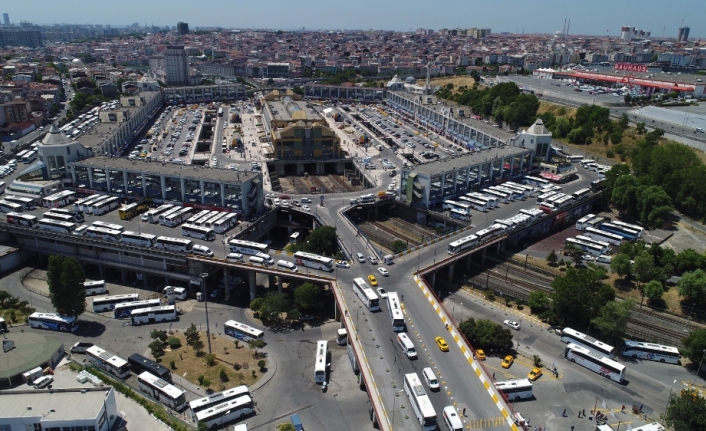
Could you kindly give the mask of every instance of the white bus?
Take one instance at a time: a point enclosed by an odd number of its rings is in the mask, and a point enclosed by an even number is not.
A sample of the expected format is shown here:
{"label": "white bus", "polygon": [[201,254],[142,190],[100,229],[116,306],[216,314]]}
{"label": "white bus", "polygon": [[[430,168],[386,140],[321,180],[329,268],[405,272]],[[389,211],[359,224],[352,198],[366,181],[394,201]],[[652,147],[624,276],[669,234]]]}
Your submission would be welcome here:
{"label": "white bus", "polygon": [[163,224],[169,227],[174,227],[184,222],[189,216],[193,212],[193,208],[187,207],[186,208],[182,208],[175,212],[165,217]]}
{"label": "white bus", "polygon": [[405,374],[404,381],[404,390],[410,401],[413,411],[424,431],[431,431],[437,429],[437,425],[436,414],[432,404],[417,374],[415,373]]}
{"label": "white bus", "polygon": [[614,350],[613,346],[608,345],[594,338],[568,327],[562,331],[561,341],[565,343],[570,343],[577,344],[604,356],[614,357]]}
{"label": "white bus", "polygon": [[592,238],[599,241],[604,241],[616,246],[620,246],[624,239],[622,236],[611,233],[611,232],[599,230],[591,227],[586,227],[584,231],[584,236]]}
{"label": "white bus", "polygon": [[100,280],[96,281],[86,281],[83,283],[86,296],[91,296],[99,294],[103,294],[107,292],[105,280]]}
{"label": "white bus", "polygon": [[483,193],[487,195],[496,197],[499,203],[508,203],[509,197],[510,199],[510,194],[508,193],[502,192],[492,189],[485,189],[484,188]]}
{"label": "white bus", "polygon": [[233,239],[228,242],[231,253],[239,253],[251,255],[255,255],[258,253],[268,253],[268,245],[254,242],[241,240],[237,239]]}
{"label": "white bus", "polygon": [[68,190],[63,190],[42,199],[42,205],[47,208],[59,208],[63,207],[72,203],[76,200],[76,193],[72,191]]}
{"label": "white bus", "polygon": [[327,371],[328,361],[328,357],[327,340],[318,340],[315,353],[315,376],[314,374],[315,383],[322,384],[326,382]]}
{"label": "white bus", "polygon": [[264,331],[254,328],[234,320],[230,320],[224,323],[224,332],[228,335],[237,339],[247,342],[251,340],[260,340],[264,342],[265,336]]}
{"label": "white bus", "polygon": [[150,247],[154,246],[156,239],[156,235],[148,234],[144,234],[138,233],[131,231],[123,231],[122,234],[122,243],[144,247]]}
{"label": "white bus", "polygon": [[626,367],[608,357],[603,356],[584,347],[569,342],[564,354],[565,358],[614,381],[619,383],[623,381],[626,373]]}
{"label": "white bus", "polygon": [[544,193],[537,196],[537,203],[540,204],[544,202],[558,194],[560,194],[555,191],[549,191],[551,192]]}
{"label": "white bus", "polygon": [[131,321],[133,325],[136,325],[152,323],[160,323],[177,320],[176,305],[166,305],[164,306],[160,306],[135,309],[131,311]]}
{"label": "white bus", "polygon": [[4,200],[0,200],[0,211],[4,212],[5,213],[20,213],[24,211],[24,206],[13,202],[11,202]]}
{"label": "white bus", "polygon": [[406,326],[400,303],[397,292],[388,292],[387,300],[388,312],[391,322],[392,328],[394,332],[402,332],[406,330]]}
{"label": "white bus", "polygon": [[207,210],[202,210],[195,214],[190,217],[187,221],[188,224],[193,224],[200,219],[206,215],[211,211]]}
{"label": "white bus", "polygon": [[589,214],[579,219],[576,223],[576,229],[578,230],[582,230],[586,229],[587,225],[587,223],[591,220],[596,217],[594,214]]}
{"label": "white bus", "polygon": [[6,217],[7,223],[18,226],[27,227],[33,227],[37,225],[39,220],[37,217],[32,215],[13,212],[9,212]]}
{"label": "white bus", "polygon": [[542,178],[530,176],[526,176],[522,179],[521,183],[541,187],[539,188],[545,187],[550,185],[549,181]]}
{"label": "white bus", "polygon": [[23,208],[23,210],[33,210],[35,207],[35,200],[31,198],[11,195],[4,196],[4,201],[15,203],[21,205]]}
{"label": "white bus", "polygon": [[523,187],[521,187],[509,182],[507,182],[495,187],[501,191],[505,191],[506,190],[511,192],[515,194],[515,199],[524,199],[530,195],[530,190],[528,190]]}
{"label": "white bus", "polygon": [[575,237],[578,241],[590,244],[593,244],[603,248],[605,252],[603,253],[607,255],[610,251],[610,243],[605,241],[603,241],[593,238],[589,236],[581,235],[579,235]]}
{"label": "white bus", "polygon": [[353,281],[353,290],[356,294],[362,303],[371,311],[380,311],[379,296],[374,292],[362,278],[355,278]]}
{"label": "white bus", "polygon": [[589,188],[585,188],[577,191],[572,194],[572,197],[577,201],[581,200],[591,195],[591,189]]}
{"label": "white bus", "polygon": [[449,244],[447,249],[447,253],[452,255],[455,254],[460,253],[468,249],[473,248],[479,244],[479,239],[477,235],[470,235],[465,237],[458,240],[454,241]]}
{"label": "white bus", "polygon": [[625,340],[625,345],[622,350],[622,355],[628,357],[644,359],[665,363],[679,364],[680,356],[679,350],[675,347],[641,342],[637,341]]}
{"label": "white bus", "polygon": [[637,236],[639,237],[643,237],[644,233],[644,229],[642,227],[617,220],[614,220],[610,222],[614,225],[626,228],[637,232]]}
{"label": "white bus", "polygon": [[149,210],[146,212],[148,223],[159,223],[159,216],[170,209],[174,208],[174,205],[168,204],[164,204],[157,208]]}
{"label": "white bus", "polygon": [[487,228],[477,231],[475,234],[478,238],[480,242],[485,242],[500,235],[504,234],[506,230],[506,226],[497,224],[493,224]]}
{"label": "white bus", "polygon": [[310,253],[298,251],[294,253],[294,257],[296,265],[302,265],[307,267],[324,271],[333,271],[333,265],[334,259]]}
{"label": "white bus", "polygon": [[502,193],[505,193],[508,197],[509,200],[523,200],[525,197],[525,190],[516,190],[512,188],[506,187],[501,185],[497,186],[494,186],[489,189],[495,191]]}
{"label": "white bus", "polygon": [[245,385],[242,385],[237,387],[209,395],[209,396],[197,399],[189,402],[189,410],[193,421],[196,422],[196,414],[199,412],[236,399],[246,395],[250,396],[249,388]]}
{"label": "white bus", "polygon": [[254,412],[254,403],[249,395],[245,395],[235,399],[221,403],[208,409],[196,413],[194,417],[197,423],[204,423],[210,429],[215,429],[234,420],[240,419],[241,417],[249,415]]}
{"label": "white bus", "polygon": [[585,242],[572,238],[567,238],[565,241],[565,247],[573,246],[582,250],[586,253],[595,256],[599,256],[603,254],[606,254],[603,247],[590,243]]}
{"label": "white bus", "polygon": [[31,150],[24,150],[22,151],[21,151],[16,154],[16,158],[20,160]]}
{"label": "white bus", "polygon": [[223,217],[223,213],[221,212],[215,212],[217,213],[207,219],[206,220],[203,224],[203,227],[212,228],[213,228],[214,224]]}
{"label": "white bus", "polygon": [[289,243],[292,244],[296,244],[299,242],[299,238],[302,236],[300,232],[295,232],[290,235]]}
{"label": "white bus", "polygon": [[72,223],[48,219],[40,219],[37,226],[41,229],[55,232],[66,233],[70,233],[76,228],[76,224]]}
{"label": "white bus", "polygon": [[130,366],[127,361],[95,345],[90,347],[86,351],[86,358],[90,364],[121,379],[127,379],[130,375]]}
{"label": "white bus", "polygon": [[78,211],[70,210],[55,208],[56,209],[51,209],[49,212],[54,214],[67,215],[72,217],[72,221],[76,223],[82,223],[85,219],[83,213],[84,212]]}
{"label": "white bus", "polygon": [[112,295],[94,298],[92,304],[93,311],[97,313],[106,311],[113,310],[117,304],[136,301],[140,300],[138,294],[122,294],[118,295]]}
{"label": "white bus", "polygon": [[533,394],[532,389],[532,383],[527,379],[523,379],[519,380],[515,380],[496,382],[495,385],[498,391],[505,395],[508,401],[519,401],[517,400],[532,398]]}
{"label": "white bus", "polygon": [[109,229],[121,232],[124,231],[124,227],[120,225],[111,223],[107,223],[102,221],[94,221],[91,226],[104,228]]}
{"label": "white bus", "polygon": [[167,216],[168,217],[177,213],[183,208],[179,206],[175,206],[159,214],[158,219],[160,225],[166,225]]}
{"label": "white bus", "polygon": [[469,205],[474,209],[481,212],[488,212],[488,204],[486,201],[482,201],[477,199],[466,196],[460,196],[458,199]]}
{"label": "white bus", "polygon": [[183,224],[181,227],[181,232],[182,236],[190,237],[203,240],[210,241],[215,240],[215,231],[211,228],[204,227],[188,224]]}
{"label": "white bus", "polygon": [[365,195],[361,195],[358,199],[360,203],[370,203],[375,202],[375,195],[371,194],[367,194]]}
{"label": "white bus", "polygon": [[89,238],[99,239],[107,241],[118,242],[122,242],[122,234],[120,231],[99,227],[94,226],[90,226],[84,231],[84,235]]}
{"label": "white bus", "polygon": [[131,316],[131,312],[134,310],[160,306],[162,302],[158,299],[148,299],[150,300],[145,300],[129,302],[119,303],[114,306],[113,310],[114,318],[118,319],[127,318]]}
{"label": "white bus", "polygon": [[22,162],[26,164],[30,164],[31,163],[35,160],[37,159],[38,155],[36,151],[30,151],[21,157]]}
{"label": "white bus", "polygon": [[488,208],[494,208],[498,206],[498,202],[496,197],[492,196],[485,195],[481,193],[475,192],[470,192],[472,193],[467,193],[465,196],[478,200],[487,202]]}
{"label": "white bus", "polygon": [[443,202],[442,208],[445,210],[454,210],[461,211],[463,214],[468,215],[471,213],[471,205],[469,204],[459,202],[451,200],[447,200]]}
{"label": "white bus", "polygon": [[191,240],[162,236],[158,236],[155,241],[155,246],[157,249],[161,249],[165,250],[190,253],[192,249],[194,244]]}
{"label": "white bus", "polygon": [[81,206],[81,208],[84,212],[88,214],[92,214],[93,212],[93,208],[97,205],[99,205],[110,198],[112,196],[100,195],[94,199],[89,201],[85,201]]}
{"label": "white bus", "polygon": [[92,206],[92,211],[93,215],[102,215],[107,213],[119,207],[120,205],[120,198],[116,197],[112,197],[96,203]]}
{"label": "white bus", "polygon": [[193,224],[197,225],[198,226],[204,226],[207,221],[211,219],[214,215],[217,215],[218,211],[207,211],[195,220]]}
{"label": "white bus", "polygon": [[85,212],[86,210],[84,209],[86,204],[101,198],[105,197],[102,195],[93,195],[88,197],[87,197],[80,199],[79,199],[73,203],[73,209],[74,211],[78,211]]}
{"label": "white bus", "polygon": [[146,393],[163,404],[168,406],[177,411],[182,411],[186,405],[186,397],[184,392],[175,386],[146,371],[138,375],[138,385],[140,390]]}
{"label": "white bus", "polygon": [[528,209],[521,209],[520,208],[519,213],[527,216],[530,217],[531,222],[533,222],[537,220],[545,215],[544,212],[539,209],[535,208],[530,208]]}
{"label": "white bus", "polygon": [[63,332],[75,332],[78,328],[78,320],[74,317],[63,316],[58,314],[34,312],[28,318],[29,326],[33,328],[53,330]]}
{"label": "white bus", "polygon": [[74,218],[70,215],[61,214],[52,212],[53,211],[50,211],[43,214],[43,218],[45,219],[49,219],[53,220],[62,221],[70,223],[74,223]]}
{"label": "white bus", "polygon": [[214,231],[218,234],[222,234],[226,232],[237,224],[237,219],[238,215],[235,213],[229,213],[216,222],[213,226]]}

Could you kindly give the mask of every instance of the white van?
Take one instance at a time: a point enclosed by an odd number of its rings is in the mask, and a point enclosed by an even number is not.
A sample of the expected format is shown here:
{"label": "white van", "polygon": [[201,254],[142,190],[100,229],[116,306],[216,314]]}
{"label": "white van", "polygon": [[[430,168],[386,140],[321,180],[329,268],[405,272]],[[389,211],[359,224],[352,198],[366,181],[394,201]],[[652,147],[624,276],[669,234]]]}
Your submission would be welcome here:
{"label": "white van", "polygon": [[40,389],[49,386],[53,381],[53,376],[49,375],[47,375],[39,378],[33,382],[35,389]]}
{"label": "white van", "polygon": [[264,259],[260,257],[256,256],[250,256],[248,261],[251,263],[264,265]]}
{"label": "white van", "polygon": [[213,257],[214,253],[211,251],[209,247],[197,244],[193,246],[192,251],[193,254],[199,255],[207,257]]}
{"label": "white van", "polygon": [[256,255],[256,257],[258,257],[262,259],[264,263],[265,264],[270,265],[274,265],[274,261],[269,254],[258,252]]}
{"label": "white van", "polygon": [[436,391],[440,389],[440,385],[437,377],[431,367],[427,367],[423,369],[422,373],[424,380],[431,391]]}
{"label": "white van", "polygon": [[296,265],[291,262],[283,260],[278,260],[277,263],[277,267],[285,269],[289,269],[294,272],[297,272],[297,268]]}
{"label": "white van", "polygon": [[447,427],[450,431],[463,431],[463,424],[458,414],[453,406],[448,406],[443,409],[443,418],[445,423]]}
{"label": "white van", "polygon": [[596,258],[596,262],[610,264],[612,261],[612,257],[610,256],[605,255],[601,255]]}
{"label": "white van", "polygon": [[83,283],[84,288],[86,296],[91,295],[103,294],[107,292],[105,280],[99,280],[97,281],[87,281]]}
{"label": "white van", "polygon": [[226,256],[226,260],[234,262],[243,262],[243,255],[239,253],[231,253]]}
{"label": "white van", "polygon": [[417,353],[413,343],[406,333],[399,333],[397,339],[398,343],[402,350],[407,356],[408,358],[413,359],[417,359]]}
{"label": "white van", "polygon": [[169,292],[170,288],[174,294],[176,299],[183,300],[187,299],[187,293],[186,289],[182,287],[177,287],[167,286],[163,289],[163,293],[164,297],[168,297]]}

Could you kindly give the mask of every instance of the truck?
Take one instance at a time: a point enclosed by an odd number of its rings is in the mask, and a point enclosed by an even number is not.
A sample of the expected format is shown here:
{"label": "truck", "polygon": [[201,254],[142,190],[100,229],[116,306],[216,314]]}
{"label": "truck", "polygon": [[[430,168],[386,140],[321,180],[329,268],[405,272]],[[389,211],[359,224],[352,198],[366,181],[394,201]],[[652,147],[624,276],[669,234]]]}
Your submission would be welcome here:
{"label": "truck", "polygon": [[16,151],[18,148],[20,144],[19,141],[15,140],[11,140],[9,144],[10,151]]}

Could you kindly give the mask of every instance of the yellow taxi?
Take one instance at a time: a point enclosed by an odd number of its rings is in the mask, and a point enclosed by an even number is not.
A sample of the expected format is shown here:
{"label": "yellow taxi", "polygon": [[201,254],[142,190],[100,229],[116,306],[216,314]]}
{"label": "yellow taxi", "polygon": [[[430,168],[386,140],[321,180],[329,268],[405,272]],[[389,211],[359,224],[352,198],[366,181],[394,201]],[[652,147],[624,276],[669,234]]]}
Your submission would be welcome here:
{"label": "yellow taxi", "polygon": [[475,351],[476,356],[478,360],[485,360],[486,358],[486,356],[483,349],[479,349]]}
{"label": "yellow taxi", "polygon": [[435,340],[436,343],[442,352],[448,352],[449,350],[449,348],[444,338],[440,337],[436,337]]}
{"label": "yellow taxi", "polygon": [[502,360],[501,365],[502,367],[508,369],[513,363],[514,359],[512,356],[508,355]]}
{"label": "yellow taxi", "polygon": [[377,286],[378,284],[378,283],[375,276],[373,275],[369,275],[368,277],[369,283],[373,286]]}
{"label": "yellow taxi", "polygon": [[529,372],[528,377],[529,380],[534,381],[538,379],[538,378],[542,376],[542,370],[539,368],[534,368]]}

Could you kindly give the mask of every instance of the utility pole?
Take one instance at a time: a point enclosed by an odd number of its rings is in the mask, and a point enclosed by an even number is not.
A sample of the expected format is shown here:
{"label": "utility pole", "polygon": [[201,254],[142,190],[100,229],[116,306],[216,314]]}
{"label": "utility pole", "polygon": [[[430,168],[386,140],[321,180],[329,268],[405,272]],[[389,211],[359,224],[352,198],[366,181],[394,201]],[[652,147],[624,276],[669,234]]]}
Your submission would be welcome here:
{"label": "utility pole", "polygon": [[[201,280],[201,284],[202,292],[204,299],[206,318],[206,325],[207,325],[206,329],[208,342],[208,346],[209,354],[212,354],[211,341],[210,329],[209,318],[208,307],[207,303],[208,303],[206,292],[206,279],[209,274],[207,273],[200,273]],[[224,287],[227,289],[229,286]]]}

